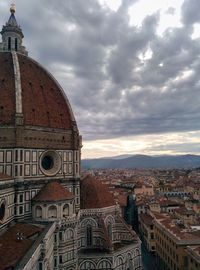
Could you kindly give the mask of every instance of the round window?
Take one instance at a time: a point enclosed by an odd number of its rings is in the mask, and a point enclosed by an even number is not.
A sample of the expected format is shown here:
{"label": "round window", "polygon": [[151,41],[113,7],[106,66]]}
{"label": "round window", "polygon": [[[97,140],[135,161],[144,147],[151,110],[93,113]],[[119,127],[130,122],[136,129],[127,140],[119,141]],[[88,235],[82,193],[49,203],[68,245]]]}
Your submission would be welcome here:
{"label": "round window", "polygon": [[40,168],[43,173],[44,174],[48,176],[52,176],[56,174],[57,174],[60,169],[61,165],[61,160],[60,156],[57,152],[52,150],[53,151],[47,151],[42,154],[40,158]]}
{"label": "round window", "polygon": [[0,207],[0,220],[3,220],[5,215],[5,205],[3,202]]}
{"label": "round window", "polygon": [[45,170],[49,170],[53,168],[54,162],[53,158],[51,157],[53,156],[46,155],[48,156],[44,156],[42,160],[42,166]]}

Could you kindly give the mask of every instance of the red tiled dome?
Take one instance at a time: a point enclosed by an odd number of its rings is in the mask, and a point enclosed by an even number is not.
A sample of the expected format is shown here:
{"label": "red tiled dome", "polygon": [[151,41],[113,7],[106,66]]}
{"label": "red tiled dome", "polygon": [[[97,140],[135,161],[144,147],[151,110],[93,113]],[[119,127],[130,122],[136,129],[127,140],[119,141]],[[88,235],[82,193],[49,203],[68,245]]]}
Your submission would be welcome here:
{"label": "red tiled dome", "polygon": [[57,182],[50,182],[40,190],[38,194],[33,198],[33,201],[42,201],[49,202],[62,201],[72,199],[74,198],[74,195],[65,188],[60,184]]}
{"label": "red tiled dome", "polygon": [[[22,112],[24,121],[24,125],[63,129],[70,129],[74,120],[70,105],[61,88],[52,76],[42,67],[32,59],[24,55],[17,53],[21,83],[21,94]],[[12,125],[15,123],[16,105],[16,94],[15,88],[16,78],[14,74],[14,65],[12,55],[10,52],[1,52],[0,55],[0,125]]]}
{"label": "red tiled dome", "polygon": [[81,183],[81,208],[83,209],[102,208],[111,206],[115,205],[115,202],[112,194],[108,191],[107,186],[101,183],[100,181],[96,180],[90,176],[84,178]]}

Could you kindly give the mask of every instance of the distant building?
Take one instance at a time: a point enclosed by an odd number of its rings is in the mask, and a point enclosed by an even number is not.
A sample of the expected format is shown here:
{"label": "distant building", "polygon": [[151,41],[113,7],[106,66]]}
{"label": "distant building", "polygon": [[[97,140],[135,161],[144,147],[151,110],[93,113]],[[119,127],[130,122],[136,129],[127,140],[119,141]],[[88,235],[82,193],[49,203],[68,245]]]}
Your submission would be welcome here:
{"label": "distant building", "polygon": [[188,247],[186,253],[187,251],[188,261],[188,270],[199,270],[200,268],[200,246],[190,247],[192,246]]}
{"label": "distant building", "polygon": [[152,196],[154,195],[154,190],[153,186],[141,184],[142,185],[138,184],[136,186],[135,184],[134,190],[134,194],[137,196],[141,194],[143,195]]}
{"label": "distant building", "polygon": [[142,241],[149,252],[155,253],[155,243],[154,226],[153,222],[154,218],[151,215],[147,214],[141,214],[139,217],[139,229]]}
{"label": "distant building", "polygon": [[156,216],[154,221],[155,231],[156,248],[157,258],[159,263],[163,268],[160,269],[175,269],[188,270],[188,257],[185,249],[189,246],[194,247],[200,245],[200,235],[199,231],[186,230],[179,225],[174,223],[172,219],[169,216],[160,214]]}

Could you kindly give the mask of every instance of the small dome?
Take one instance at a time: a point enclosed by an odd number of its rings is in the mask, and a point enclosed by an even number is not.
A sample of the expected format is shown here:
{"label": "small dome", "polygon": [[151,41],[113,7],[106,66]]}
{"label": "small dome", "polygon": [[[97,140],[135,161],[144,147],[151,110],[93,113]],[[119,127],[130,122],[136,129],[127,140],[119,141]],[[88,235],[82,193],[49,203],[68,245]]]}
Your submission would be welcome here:
{"label": "small dome", "polygon": [[112,206],[116,205],[113,196],[109,191],[106,185],[102,184],[101,181],[96,180],[90,176],[88,176],[82,180],[81,185],[81,208],[83,209],[102,208]]}
{"label": "small dome", "polygon": [[40,190],[38,194],[33,198],[33,201],[38,202],[52,202],[69,200],[74,198],[74,195],[65,188],[60,184],[57,182],[50,182]]}

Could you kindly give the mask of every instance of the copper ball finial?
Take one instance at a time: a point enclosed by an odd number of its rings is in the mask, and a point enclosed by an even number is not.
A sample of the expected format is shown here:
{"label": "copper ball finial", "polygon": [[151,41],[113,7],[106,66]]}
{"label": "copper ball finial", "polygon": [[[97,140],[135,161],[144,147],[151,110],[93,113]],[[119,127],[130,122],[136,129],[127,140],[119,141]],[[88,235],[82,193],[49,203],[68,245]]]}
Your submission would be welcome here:
{"label": "copper ball finial", "polygon": [[11,4],[10,11],[11,13],[15,13],[16,9],[16,8],[15,4]]}

